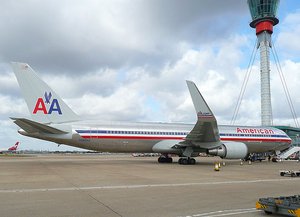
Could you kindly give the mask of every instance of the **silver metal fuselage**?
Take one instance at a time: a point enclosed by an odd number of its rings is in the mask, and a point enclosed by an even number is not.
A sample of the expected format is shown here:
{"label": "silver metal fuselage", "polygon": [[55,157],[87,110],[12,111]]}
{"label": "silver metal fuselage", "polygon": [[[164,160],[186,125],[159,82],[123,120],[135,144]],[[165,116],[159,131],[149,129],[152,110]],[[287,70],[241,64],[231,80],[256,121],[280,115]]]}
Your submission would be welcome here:
{"label": "silver metal fuselage", "polygon": [[[113,122],[98,124],[94,122],[79,122],[51,125],[51,126],[70,132],[66,134],[50,134],[38,133],[30,134],[22,130],[18,131],[22,134],[27,136],[55,142],[59,144],[64,144],[80,148],[104,152],[127,152],[131,153],[136,152],[143,152],[141,153],[153,152],[153,146],[159,142],[165,140],[170,140],[174,141],[174,145],[184,140],[187,134],[191,131],[195,124],[180,124],[158,123],[139,123],[117,122]],[[219,125],[219,131],[221,142],[241,142],[247,145],[249,153],[258,152],[263,152],[273,150],[283,150],[290,146],[291,140],[284,132],[276,128],[268,127],[231,126]],[[198,146],[198,150],[201,150],[202,146]]]}

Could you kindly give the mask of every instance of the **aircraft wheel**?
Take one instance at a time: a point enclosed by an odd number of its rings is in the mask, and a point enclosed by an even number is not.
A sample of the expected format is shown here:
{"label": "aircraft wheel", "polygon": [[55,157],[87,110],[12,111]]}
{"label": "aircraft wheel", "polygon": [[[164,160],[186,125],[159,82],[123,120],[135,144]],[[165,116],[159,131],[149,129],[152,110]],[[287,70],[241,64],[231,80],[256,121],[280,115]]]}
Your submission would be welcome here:
{"label": "aircraft wheel", "polygon": [[165,162],[165,158],[160,156],[158,159],[159,164],[160,163],[164,163]]}
{"label": "aircraft wheel", "polygon": [[160,156],[158,159],[158,162],[161,163],[172,163],[173,161],[173,159],[169,157]]}
{"label": "aircraft wheel", "polygon": [[196,162],[197,161],[193,158],[189,159],[189,162],[187,162],[191,165],[194,165]]}
{"label": "aircraft wheel", "polygon": [[197,161],[193,158],[179,158],[178,162],[179,164],[188,165],[194,165],[196,162]]}
{"label": "aircraft wheel", "polygon": [[181,162],[183,165],[187,165],[188,163],[188,159],[184,158],[182,158]]}

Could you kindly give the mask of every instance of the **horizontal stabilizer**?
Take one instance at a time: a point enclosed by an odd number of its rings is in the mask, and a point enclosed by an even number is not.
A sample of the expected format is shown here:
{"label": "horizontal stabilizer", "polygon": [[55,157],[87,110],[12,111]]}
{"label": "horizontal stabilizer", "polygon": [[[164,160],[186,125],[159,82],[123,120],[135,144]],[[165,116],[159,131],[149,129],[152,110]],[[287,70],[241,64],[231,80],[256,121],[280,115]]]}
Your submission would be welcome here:
{"label": "horizontal stabilizer", "polygon": [[34,133],[38,132],[38,133],[57,134],[67,134],[68,132],[43,124],[27,119],[23,118],[10,118],[15,121],[13,122],[20,127],[28,133]]}

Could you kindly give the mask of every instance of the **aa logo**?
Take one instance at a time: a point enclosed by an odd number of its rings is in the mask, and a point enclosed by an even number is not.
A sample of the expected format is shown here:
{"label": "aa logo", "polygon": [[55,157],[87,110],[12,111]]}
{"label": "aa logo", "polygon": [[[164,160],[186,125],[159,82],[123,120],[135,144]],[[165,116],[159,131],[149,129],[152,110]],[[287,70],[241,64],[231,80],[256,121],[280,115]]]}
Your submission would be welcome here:
{"label": "aa logo", "polygon": [[[54,112],[56,112],[61,115],[62,114],[59,103],[57,99],[52,99],[51,101],[52,95],[52,93],[50,92],[45,92],[44,96],[44,100],[43,98],[38,98],[36,102],[35,107],[33,111],[33,114],[36,114],[37,112],[41,112],[44,114],[51,114]],[[46,108],[49,107],[49,110]]]}

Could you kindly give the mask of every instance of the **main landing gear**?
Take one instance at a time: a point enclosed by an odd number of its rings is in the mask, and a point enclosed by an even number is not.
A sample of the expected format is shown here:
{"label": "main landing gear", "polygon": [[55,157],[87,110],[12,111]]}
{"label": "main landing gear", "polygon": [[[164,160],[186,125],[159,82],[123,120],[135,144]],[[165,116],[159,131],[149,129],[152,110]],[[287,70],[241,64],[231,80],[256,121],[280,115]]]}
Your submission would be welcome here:
{"label": "main landing gear", "polygon": [[[192,165],[196,164],[196,160],[194,158],[188,157],[181,157],[180,159],[179,157],[178,163],[184,165]],[[161,163],[172,163],[173,161],[172,156],[171,158],[168,154],[164,154],[162,155],[158,158],[158,162]]]}
{"label": "main landing gear", "polygon": [[173,161],[174,160],[170,157],[169,156],[167,153],[166,155],[162,155],[158,158],[158,162],[161,163],[172,163]]}
{"label": "main landing gear", "polygon": [[197,161],[193,158],[187,157],[189,158],[179,158],[178,163],[184,165],[194,165],[196,162]]}

